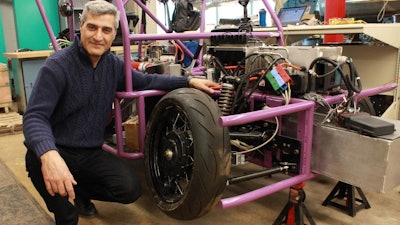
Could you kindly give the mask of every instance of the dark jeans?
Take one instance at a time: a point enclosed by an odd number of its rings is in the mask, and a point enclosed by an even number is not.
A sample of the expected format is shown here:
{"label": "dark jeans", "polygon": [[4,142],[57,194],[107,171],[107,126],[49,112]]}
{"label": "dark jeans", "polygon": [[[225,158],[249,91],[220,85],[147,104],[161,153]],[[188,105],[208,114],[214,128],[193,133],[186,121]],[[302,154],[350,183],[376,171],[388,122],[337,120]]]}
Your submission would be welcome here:
{"label": "dark jeans", "polygon": [[[76,149],[59,148],[60,154],[68,165],[70,171],[78,183],[74,187],[76,196],[78,196],[82,199],[87,199],[113,202],[117,202],[126,204],[134,202],[140,197],[141,193],[140,181],[130,168],[121,160],[112,154],[99,149],[86,149],[82,150]],[[26,156],[26,167],[28,174],[37,190],[43,198],[49,211],[55,214],[55,220],[57,225],[76,225],[78,222],[78,214],[74,206],[69,202],[67,197],[63,197],[59,195],[50,196],[45,187],[41,170],[41,162],[33,152],[28,150]]]}

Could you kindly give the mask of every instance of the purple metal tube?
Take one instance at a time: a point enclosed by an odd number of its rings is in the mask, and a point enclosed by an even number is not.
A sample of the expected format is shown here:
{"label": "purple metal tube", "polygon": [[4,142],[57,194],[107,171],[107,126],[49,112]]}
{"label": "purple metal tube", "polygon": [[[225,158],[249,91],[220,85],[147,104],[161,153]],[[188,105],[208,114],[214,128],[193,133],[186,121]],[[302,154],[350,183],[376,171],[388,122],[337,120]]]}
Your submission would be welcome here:
{"label": "purple metal tube", "polygon": [[[157,18],[157,16],[152,13],[144,3],[140,0],[134,0],[134,1],[148,16],[152,18],[152,20],[166,32],[168,32],[168,28]],[[141,40],[145,40],[147,39],[143,39]]]}
{"label": "purple metal tube", "polygon": [[277,27],[278,33],[279,33],[277,43],[278,41],[278,45],[283,46],[284,46],[284,34],[282,25],[276,14],[274,9],[268,4],[267,0],[262,0],[268,11],[272,19],[275,23]]}
{"label": "purple metal tube", "polygon": [[138,98],[141,96],[148,97],[164,95],[164,94],[168,92],[161,90],[146,90],[142,91],[124,92],[118,92],[116,93],[116,97],[120,99],[131,99]]}
{"label": "purple metal tube", "polygon": [[233,115],[224,116],[220,117],[219,122],[220,126],[232,126],[244,124],[248,123],[267,119],[273,117],[297,112],[309,109],[314,106],[314,102],[306,101],[301,102],[288,105],[281,106],[270,108],[266,110],[259,110],[251,112],[244,113]]}
{"label": "purple metal tube", "polygon": [[58,51],[59,49],[56,39],[54,35],[54,33],[51,26],[49,22],[46,14],[42,3],[41,0],[36,0],[37,5],[39,9],[41,16],[45,25],[46,29],[48,33],[52,44],[55,51]]}
{"label": "purple metal tube", "polygon": [[[146,122],[145,113],[145,97],[155,96],[159,96],[163,95],[167,92],[166,91],[154,90],[146,90],[146,91],[124,92],[118,92],[116,96],[119,99],[137,99],[136,108],[137,108],[137,112],[139,119],[139,151],[142,152],[144,151],[145,145]],[[119,151],[119,152],[124,151],[122,147]]]}
{"label": "purple metal tube", "polygon": [[265,187],[252,191],[248,192],[244,194],[220,200],[219,205],[220,207],[224,209],[237,206],[264,197],[292,186],[313,178],[317,175],[313,174],[305,174],[303,175],[298,175],[281,181],[276,183],[271,184]]}
{"label": "purple metal tube", "polygon": [[[312,138],[313,128],[313,116],[314,106],[306,110],[299,112],[297,137],[302,143],[302,152],[300,166],[300,175],[295,176],[253,191],[248,192],[244,194],[228,198],[221,199],[219,205],[223,208],[227,208],[237,206],[266,196],[310,179],[314,178],[318,174],[312,174],[310,169],[311,165]],[[358,98],[374,95],[395,89],[397,87],[396,83],[379,87],[365,90],[357,94]],[[246,123],[240,116],[231,121],[221,117],[220,124],[227,125],[233,125],[237,122],[242,123]],[[340,95],[338,96],[331,96],[327,97],[327,102],[334,103],[340,101],[344,95]],[[272,113],[275,115],[281,114],[282,110],[288,113],[292,110],[282,109],[276,109],[277,113]],[[254,117],[251,113],[246,115],[250,117]],[[266,110],[267,111],[274,110],[274,108]],[[262,115],[255,115],[260,117]],[[285,106],[286,109],[289,106]]]}
{"label": "purple metal tube", "polygon": [[119,156],[123,151],[123,139],[122,122],[122,118],[121,107],[119,99],[115,98],[114,101],[115,120],[115,124],[116,140],[117,143],[116,143],[118,151],[117,152]]}
{"label": "purple metal tube", "polygon": [[[170,30],[168,28],[164,26],[164,24],[159,20],[157,16],[153,14],[147,6],[140,0],[134,0],[142,9],[146,14],[150,16],[157,25],[159,25],[166,33]],[[185,46],[181,40],[172,38],[168,38],[168,40],[175,40],[175,41],[185,52],[189,57],[193,58],[193,53]],[[200,31],[201,33],[204,32],[205,27],[205,23],[204,20],[201,20]],[[202,15],[205,15],[206,3],[206,1],[203,1],[203,6],[201,10]],[[137,35],[137,34],[129,36],[130,40],[136,40],[132,38]],[[200,39],[198,44],[202,45],[204,41],[202,40],[204,39]],[[196,61],[200,64],[201,64],[201,58]],[[136,41],[147,40],[151,40],[149,39],[140,39]],[[140,33],[141,34],[143,34],[142,29]],[[139,56],[142,53],[140,52]],[[166,40],[167,39],[162,39],[164,40]],[[157,39],[160,40],[162,40],[161,39]]]}
{"label": "purple metal tube", "polygon": [[[208,39],[212,36],[221,35],[226,35],[226,33],[222,32],[205,32],[201,33],[180,33],[158,34],[134,34],[130,35],[130,40],[161,40],[180,39]],[[277,37],[280,35],[275,32],[255,32],[251,33],[246,33],[246,35],[249,35],[255,37]],[[230,33],[233,35],[236,33]]]}
{"label": "purple metal tube", "polygon": [[125,152],[119,153],[117,149],[107,144],[103,144],[102,149],[113,154],[118,155],[118,156],[126,159],[130,159],[134,160],[135,159],[139,159],[143,158],[144,155],[143,152],[139,152],[131,153]]}
{"label": "purple metal tube", "polygon": [[302,145],[301,149],[302,149],[300,157],[300,166],[299,170],[300,174],[307,174],[311,173],[311,158],[312,146],[313,134],[314,112],[315,106],[314,104],[311,108],[305,111],[302,111],[298,113],[297,139],[301,141]]}
{"label": "purple metal tube", "polygon": [[[142,158],[145,145],[145,135],[146,131],[145,114],[145,107],[144,98],[147,97],[164,95],[167,91],[153,90],[148,90],[144,91],[122,92],[117,92],[114,102],[115,125],[116,137],[117,143],[116,148],[106,144],[103,145],[103,149],[114,154],[124,158],[131,159],[135,159]],[[121,99],[137,99],[137,107],[139,118],[139,152],[125,152],[124,149],[123,142],[122,119],[121,109],[120,102]]]}
{"label": "purple metal tube", "polygon": [[[203,43],[203,39],[208,39],[212,36],[217,35],[224,35],[227,33],[221,32],[203,32],[199,33],[179,33],[157,34],[130,34],[129,39],[134,41],[149,40],[175,40],[178,45],[182,48],[189,57],[193,58],[194,54],[178,39],[185,39],[189,40],[198,39],[200,40],[199,44]],[[275,32],[266,32],[264,33],[245,33],[248,35],[256,37],[279,37],[279,34]],[[196,75],[202,75],[204,74],[199,72],[200,71],[192,69],[193,73]],[[202,58],[200,57],[197,59],[198,65],[201,65]],[[140,45],[138,47],[138,51],[142,49]]]}
{"label": "purple metal tube", "polygon": [[132,70],[130,62],[131,62],[130,47],[130,41],[128,37],[129,35],[129,29],[125,11],[124,6],[121,0],[117,0],[115,1],[117,9],[120,11],[120,21],[122,34],[124,55],[123,60],[124,58],[125,72],[125,83],[126,81],[125,87],[128,92],[132,91],[132,81],[131,70]]}
{"label": "purple metal tube", "polygon": [[[256,199],[264,197],[268,195],[297,184],[314,177],[314,175],[310,173],[313,124],[313,115],[315,103],[302,100],[295,100],[292,104],[288,105],[279,106],[264,110],[260,110],[247,113],[243,113],[239,115],[234,115],[221,117],[219,123],[223,126],[231,126],[243,124],[260,120],[264,120],[273,117],[297,112],[299,116],[298,117],[297,138],[302,142],[302,148],[300,162],[300,174],[298,175],[250,192],[230,198],[222,199],[219,204],[223,208],[228,208],[252,201]],[[268,96],[261,94],[254,95],[254,99],[261,100]],[[279,101],[282,99],[276,99]]]}
{"label": "purple metal tube", "polygon": [[144,152],[145,144],[146,125],[145,110],[145,104],[144,97],[142,96],[137,99],[137,105],[138,115],[141,115],[138,117],[139,121],[139,148],[141,152]]}
{"label": "purple metal tube", "polygon": [[143,156],[143,152],[132,153],[128,153],[124,151],[123,140],[122,122],[121,115],[121,107],[119,99],[115,98],[114,103],[115,117],[115,121],[116,143],[117,148],[114,148],[107,144],[103,144],[102,149],[123,158],[133,159],[142,158]]}
{"label": "purple metal tube", "polygon": [[[356,99],[361,99],[365,97],[375,95],[389,91],[396,89],[397,85],[396,83],[392,83],[386,85],[368,89],[363,90],[359,93],[355,93],[354,95]],[[329,104],[337,103],[343,101],[344,96],[345,98],[346,93],[343,93],[343,94],[332,96],[324,96],[325,101]]]}
{"label": "purple metal tube", "polygon": [[[70,41],[73,42],[75,38],[75,21],[74,16],[70,16],[67,21],[68,21],[69,31]],[[69,2],[73,8],[73,0],[69,0]]]}

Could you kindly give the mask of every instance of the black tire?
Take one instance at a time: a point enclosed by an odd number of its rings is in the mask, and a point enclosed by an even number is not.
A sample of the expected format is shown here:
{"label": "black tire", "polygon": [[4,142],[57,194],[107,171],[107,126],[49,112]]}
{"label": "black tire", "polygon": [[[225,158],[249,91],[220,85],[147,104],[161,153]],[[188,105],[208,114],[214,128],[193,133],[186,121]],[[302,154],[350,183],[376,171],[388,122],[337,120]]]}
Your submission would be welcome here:
{"label": "black tire", "polygon": [[360,107],[360,111],[369,113],[371,115],[376,116],[376,112],[374,108],[373,104],[370,98],[371,97],[368,97],[364,98],[358,101],[358,106]]}
{"label": "black tire", "polygon": [[230,172],[231,163],[230,144],[228,129],[220,126],[218,122],[221,113],[215,101],[209,96],[199,90],[188,88],[181,88],[168,93],[160,100],[154,108],[147,126],[145,155],[144,157],[146,177],[156,204],[166,214],[176,219],[187,220],[193,219],[204,215],[216,205],[220,199]]}

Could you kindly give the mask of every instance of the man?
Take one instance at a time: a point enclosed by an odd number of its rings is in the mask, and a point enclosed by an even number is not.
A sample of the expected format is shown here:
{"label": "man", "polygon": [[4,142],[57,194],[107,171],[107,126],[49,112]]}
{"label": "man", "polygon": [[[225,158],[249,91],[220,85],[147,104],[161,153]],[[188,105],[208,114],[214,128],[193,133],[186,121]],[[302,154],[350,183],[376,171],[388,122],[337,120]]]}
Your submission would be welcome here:
{"label": "man", "polygon": [[[23,122],[24,142],[28,149],[26,156],[26,166],[28,174],[36,188],[43,198],[49,210],[54,213],[56,224],[78,224],[78,215],[90,217],[96,216],[97,212],[91,200],[96,200],[116,202],[128,204],[134,202],[142,193],[138,179],[128,167],[113,155],[102,150],[103,141],[107,118],[110,114],[115,91],[123,91],[125,86],[123,62],[109,51],[116,34],[119,22],[119,12],[113,4],[103,0],[90,1],[85,5],[80,20],[80,35],[76,36],[72,45],[54,53],[48,58],[39,72],[34,88],[31,94]],[[217,84],[209,80],[165,75],[151,75],[132,71],[134,90],[155,89],[169,90],[190,86],[211,93]]]}

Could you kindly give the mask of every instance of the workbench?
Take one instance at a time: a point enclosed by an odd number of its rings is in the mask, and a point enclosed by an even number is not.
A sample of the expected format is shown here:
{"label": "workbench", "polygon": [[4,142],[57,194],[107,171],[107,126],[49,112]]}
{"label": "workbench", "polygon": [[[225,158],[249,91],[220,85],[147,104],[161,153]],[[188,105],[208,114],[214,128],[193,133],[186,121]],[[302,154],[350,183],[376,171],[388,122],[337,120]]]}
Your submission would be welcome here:
{"label": "workbench", "polygon": [[[17,102],[18,112],[23,113],[26,111],[26,106],[28,101],[34,84],[39,70],[43,64],[46,59],[55,51],[52,50],[41,50],[37,51],[33,51],[15,52],[4,53],[3,56],[12,60],[11,77],[14,80],[15,100]],[[110,51],[116,54],[123,52],[123,46],[112,46]],[[137,46],[132,44],[131,51],[137,51]]]}
{"label": "workbench", "polygon": [[[390,24],[356,24],[334,25],[310,25],[288,26],[283,28],[286,45],[291,45],[299,41],[309,37],[314,37],[319,35],[334,34],[356,35],[361,34],[367,35],[373,39],[373,42],[359,43],[341,43],[335,44],[343,47],[343,55],[351,57],[356,66],[362,80],[363,89],[380,86],[394,82],[399,83],[398,79],[400,72],[399,62],[400,56],[400,23],[392,23]],[[395,90],[384,95],[393,96],[392,102],[381,116],[387,118],[396,119],[400,119],[398,102],[400,93],[400,86]],[[254,32],[275,32],[278,28],[270,27],[265,28],[254,28]]]}

